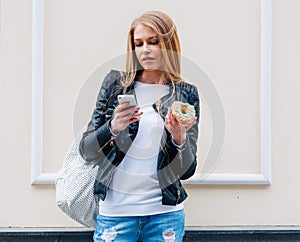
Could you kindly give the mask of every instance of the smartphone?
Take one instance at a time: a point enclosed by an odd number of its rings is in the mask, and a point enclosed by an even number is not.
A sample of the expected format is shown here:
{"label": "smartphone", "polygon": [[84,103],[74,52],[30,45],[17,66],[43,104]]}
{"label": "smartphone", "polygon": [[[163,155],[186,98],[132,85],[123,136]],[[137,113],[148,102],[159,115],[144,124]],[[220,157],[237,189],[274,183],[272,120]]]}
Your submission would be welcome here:
{"label": "smartphone", "polygon": [[137,103],[134,95],[118,95],[118,100],[119,104],[121,104],[125,102],[129,102],[129,106],[131,107],[132,106],[137,106]]}

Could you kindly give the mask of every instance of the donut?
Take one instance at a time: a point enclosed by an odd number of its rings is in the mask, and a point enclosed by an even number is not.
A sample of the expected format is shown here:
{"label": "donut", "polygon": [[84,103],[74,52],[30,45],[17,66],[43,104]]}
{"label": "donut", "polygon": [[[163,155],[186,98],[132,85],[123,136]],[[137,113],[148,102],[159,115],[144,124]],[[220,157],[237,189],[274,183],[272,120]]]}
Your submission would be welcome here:
{"label": "donut", "polygon": [[172,113],[178,121],[179,123],[184,124],[190,124],[194,121],[195,117],[195,110],[194,106],[189,104],[190,103],[185,103],[178,101],[174,101],[174,102],[171,107]]}

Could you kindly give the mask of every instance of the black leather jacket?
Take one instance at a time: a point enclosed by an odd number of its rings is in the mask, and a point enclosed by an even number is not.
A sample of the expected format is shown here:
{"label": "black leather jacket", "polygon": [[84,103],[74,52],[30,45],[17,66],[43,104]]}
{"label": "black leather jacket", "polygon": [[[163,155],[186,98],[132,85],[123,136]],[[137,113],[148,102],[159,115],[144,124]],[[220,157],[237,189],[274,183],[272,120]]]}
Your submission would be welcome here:
{"label": "black leather jacket", "polygon": [[[139,127],[139,122],[132,123],[116,137],[113,137],[109,128],[109,123],[112,118],[114,109],[118,104],[117,95],[127,93],[134,93],[134,82],[129,87],[124,89],[121,85],[120,80],[121,75],[119,71],[112,70],[105,78],[97,98],[96,107],[86,130],[83,134],[79,147],[81,156],[88,162],[92,162],[100,166],[94,185],[94,192],[101,200],[105,199],[107,191],[115,169],[120,164],[136,135]],[[186,199],[187,194],[180,181],[189,178],[194,174],[197,164],[196,154],[197,152],[198,124],[199,116],[199,99],[196,86],[183,82],[175,85],[175,90],[170,83],[170,93],[160,99],[161,103],[160,115],[164,120],[170,106],[176,100],[187,102],[195,106],[197,119],[196,123],[188,130],[185,144],[179,151],[173,143],[170,134],[165,127],[164,129],[158,156],[157,167],[158,177],[162,193],[162,204],[167,205],[175,205],[180,203]],[[157,112],[158,110],[158,104],[157,102],[152,105]]]}

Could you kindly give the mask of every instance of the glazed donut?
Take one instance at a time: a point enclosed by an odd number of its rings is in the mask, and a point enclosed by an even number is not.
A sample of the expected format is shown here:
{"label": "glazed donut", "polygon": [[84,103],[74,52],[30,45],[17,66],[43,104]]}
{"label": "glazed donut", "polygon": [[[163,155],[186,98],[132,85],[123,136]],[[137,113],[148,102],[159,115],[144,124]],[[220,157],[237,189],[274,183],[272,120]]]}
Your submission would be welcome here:
{"label": "glazed donut", "polygon": [[179,101],[175,101],[172,105],[171,107],[172,111],[172,114],[175,116],[179,123],[184,124],[190,124],[194,121],[195,117],[195,110],[194,106],[189,104],[190,103],[184,103]]}

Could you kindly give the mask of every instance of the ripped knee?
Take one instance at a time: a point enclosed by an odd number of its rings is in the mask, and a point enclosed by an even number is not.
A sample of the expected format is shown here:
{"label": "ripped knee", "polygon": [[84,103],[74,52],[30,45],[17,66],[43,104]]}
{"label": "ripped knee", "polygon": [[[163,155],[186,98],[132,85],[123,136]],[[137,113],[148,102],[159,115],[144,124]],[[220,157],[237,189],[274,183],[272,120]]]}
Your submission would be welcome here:
{"label": "ripped knee", "polygon": [[171,229],[167,229],[169,230],[164,231],[163,234],[162,233],[165,242],[174,242],[175,240],[175,232]]}
{"label": "ripped knee", "polygon": [[106,242],[110,242],[114,240],[116,238],[117,234],[117,233],[114,227],[113,227],[109,229],[105,229],[103,233],[102,234],[101,239],[105,241]]}

